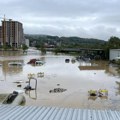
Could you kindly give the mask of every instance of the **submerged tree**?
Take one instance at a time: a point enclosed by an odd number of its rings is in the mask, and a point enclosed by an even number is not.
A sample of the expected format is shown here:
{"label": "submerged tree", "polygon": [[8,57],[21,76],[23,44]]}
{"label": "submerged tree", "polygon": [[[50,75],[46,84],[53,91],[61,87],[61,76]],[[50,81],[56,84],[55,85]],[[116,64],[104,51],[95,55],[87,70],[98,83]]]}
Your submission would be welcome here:
{"label": "submerged tree", "polygon": [[24,44],[22,46],[23,53],[25,53],[28,48],[28,46]]}
{"label": "submerged tree", "polygon": [[46,49],[43,47],[40,48],[40,49],[42,53],[46,53]]}

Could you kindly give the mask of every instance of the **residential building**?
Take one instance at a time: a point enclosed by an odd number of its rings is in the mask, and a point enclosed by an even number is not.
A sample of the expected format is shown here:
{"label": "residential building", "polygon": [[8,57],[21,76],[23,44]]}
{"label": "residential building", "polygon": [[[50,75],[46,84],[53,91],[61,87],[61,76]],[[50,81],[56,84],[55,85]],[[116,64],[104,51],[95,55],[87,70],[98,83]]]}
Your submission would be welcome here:
{"label": "residential building", "polygon": [[25,39],[25,44],[28,48],[29,46],[29,39]]}
{"label": "residential building", "polygon": [[3,37],[2,32],[2,26],[0,26],[0,45],[4,45],[2,43],[2,35]]}
{"label": "residential building", "polygon": [[1,45],[5,45],[17,48],[21,46],[24,42],[24,40],[23,27],[22,23],[21,23],[17,21],[13,21],[11,19],[7,20],[8,21],[4,20],[2,22],[2,26],[0,28],[0,33],[1,31],[0,36],[0,41]]}

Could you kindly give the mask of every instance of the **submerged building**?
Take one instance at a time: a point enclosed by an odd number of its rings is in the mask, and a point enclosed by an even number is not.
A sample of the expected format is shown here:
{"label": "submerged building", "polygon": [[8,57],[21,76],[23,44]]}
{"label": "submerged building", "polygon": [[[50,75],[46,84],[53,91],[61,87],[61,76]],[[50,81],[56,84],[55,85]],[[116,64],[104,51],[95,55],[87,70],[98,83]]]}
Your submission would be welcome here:
{"label": "submerged building", "polygon": [[9,46],[17,48],[21,46],[24,42],[24,38],[23,27],[22,23],[21,23],[17,21],[13,21],[10,19],[8,20],[3,20],[2,22],[2,26],[0,26],[0,45]]}

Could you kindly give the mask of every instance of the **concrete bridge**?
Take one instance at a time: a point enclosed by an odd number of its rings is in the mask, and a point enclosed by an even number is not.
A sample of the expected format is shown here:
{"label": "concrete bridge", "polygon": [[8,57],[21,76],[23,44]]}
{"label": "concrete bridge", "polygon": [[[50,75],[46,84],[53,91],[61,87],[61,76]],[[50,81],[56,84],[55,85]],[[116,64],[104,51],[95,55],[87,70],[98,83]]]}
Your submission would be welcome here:
{"label": "concrete bridge", "polygon": [[[61,52],[70,53],[71,52],[75,52],[79,53],[83,55],[91,55],[93,56],[93,58],[97,56],[99,56],[99,58],[103,59],[107,58],[105,56],[105,51],[102,49],[98,49],[84,48],[64,48],[60,49],[52,48],[46,48],[46,51],[50,51]],[[91,56],[89,56],[89,57],[90,57]]]}
{"label": "concrete bridge", "polygon": [[[75,52],[88,51],[105,51],[102,49],[98,49],[84,48],[62,48],[57,50],[60,50],[58,51],[65,52]],[[46,48],[47,51],[55,51],[57,49],[55,48]]]}

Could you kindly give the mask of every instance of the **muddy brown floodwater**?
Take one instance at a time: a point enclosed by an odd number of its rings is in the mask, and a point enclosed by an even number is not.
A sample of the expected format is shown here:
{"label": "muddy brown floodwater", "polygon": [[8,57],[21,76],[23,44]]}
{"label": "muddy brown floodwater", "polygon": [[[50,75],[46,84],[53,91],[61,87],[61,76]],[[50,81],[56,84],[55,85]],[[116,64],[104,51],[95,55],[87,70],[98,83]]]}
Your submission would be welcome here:
{"label": "muddy brown floodwater", "polygon": [[[62,54],[54,55],[54,53],[48,52],[44,55],[40,54],[42,53],[36,50],[30,49],[29,48],[27,55],[24,55],[20,52],[10,52],[0,51],[0,65],[1,63],[0,70],[0,91],[1,95],[11,93],[15,90],[23,90],[24,92],[24,87],[29,84],[27,83],[28,79],[28,74],[35,74],[35,78],[37,78],[37,90],[28,91],[24,93],[23,93],[26,99],[26,101],[25,105],[46,106],[68,107],[77,108],[100,109],[105,109],[120,110],[120,76],[117,72],[115,67],[110,66],[106,61],[94,61],[90,62],[78,61],[71,60],[75,57],[74,56],[66,55]],[[107,89],[108,91],[108,96],[106,97],[91,97],[88,95],[88,91],[92,89],[92,90]],[[27,63],[30,59],[34,59],[32,58],[38,58],[45,62],[45,64],[40,66],[33,66]],[[18,61],[23,63],[24,64],[21,68],[21,66],[9,66],[8,63],[14,61]],[[38,77],[37,74],[41,72],[44,73],[44,77]],[[35,83],[36,82],[32,80],[31,82],[31,86],[34,87]],[[17,83],[14,82],[19,82],[20,80],[21,88],[19,85],[17,88]],[[66,59],[69,59],[70,61],[65,62]]]}

